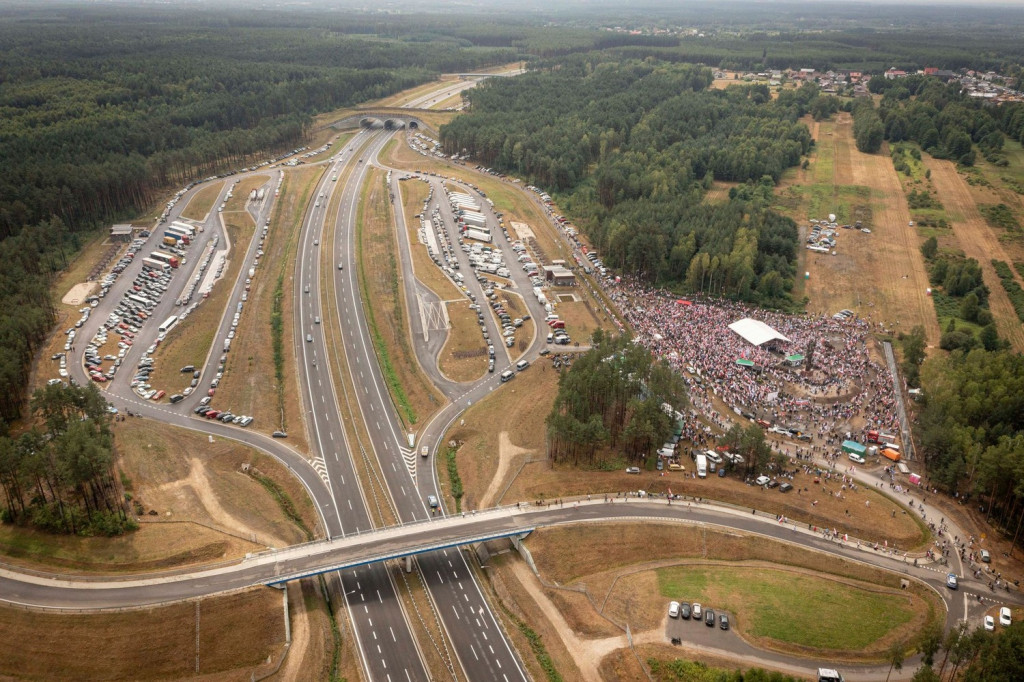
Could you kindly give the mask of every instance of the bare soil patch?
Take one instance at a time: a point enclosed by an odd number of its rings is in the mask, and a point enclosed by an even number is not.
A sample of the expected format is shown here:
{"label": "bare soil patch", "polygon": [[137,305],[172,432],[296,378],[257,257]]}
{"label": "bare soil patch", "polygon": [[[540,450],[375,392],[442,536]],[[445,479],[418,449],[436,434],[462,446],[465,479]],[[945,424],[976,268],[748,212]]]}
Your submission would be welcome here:
{"label": "bare soil patch", "polygon": [[[332,651],[334,647],[327,605],[319,589],[320,583],[316,577],[288,583],[289,609],[292,639],[288,654],[279,672],[270,679],[303,682],[316,682],[329,678]],[[352,647],[351,639],[343,635],[343,646]],[[358,679],[358,674],[348,679]],[[347,627],[342,630],[347,634]]]}
{"label": "bare soil patch", "polygon": [[487,372],[488,362],[487,349],[477,320],[476,311],[469,309],[470,301],[462,301],[457,303],[448,303],[449,331],[445,344],[439,356],[439,367],[444,374],[453,381],[466,382],[481,378]]}
{"label": "bare soil patch", "polygon": [[188,219],[199,221],[205,220],[207,216],[212,209],[224,185],[224,181],[217,181],[211,183],[194,194],[187,205],[181,212],[181,216]]}
{"label": "bare soil patch", "polygon": [[[323,168],[303,167],[285,172],[280,195],[275,201],[271,222],[263,249],[265,253],[251,287],[227,363],[227,370],[218,390],[223,395],[230,396],[233,410],[256,418],[250,428],[269,433],[279,428],[289,432],[289,445],[304,453],[308,449],[299,396],[298,382],[294,354],[287,349],[284,356],[283,414],[277,401],[278,390],[273,357],[271,323],[274,295],[279,279],[282,283],[282,320],[291,320],[294,285],[293,276],[296,240],[313,188],[323,172]],[[285,331],[285,345],[289,347],[289,337]]]}
{"label": "bare soil patch", "polygon": [[73,306],[82,306],[86,297],[90,296],[99,290],[99,285],[94,282],[86,282],[74,285],[64,296],[61,301],[64,305]]}
{"label": "bare soil patch", "polygon": [[49,614],[0,606],[0,674],[20,679],[145,680],[179,679],[196,676],[197,652],[200,675],[218,680],[246,680],[269,671],[283,653],[285,636],[281,595],[277,590],[260,587],[238,593],[201,599],[198,603],[198,624],[196,602],[191,601],[158,608],[110,614]]}
{"label": "bare soil patch", "polygon": [[[1010,263],[1013,259],[980,212],[971,190],[952,162],[927,157],[925,164],[931,171],[931,179],[949,212],[949,220],[960,249],[970,258],[976,259],[980,264],[984,279],[990,291],[989,304],[1001,337],[1007,339],[1016,351],[1024,351],[1024,329],[991,263],[993,258]],[[1017,272],[1011,267],[1015,277],[1021,283]]]}

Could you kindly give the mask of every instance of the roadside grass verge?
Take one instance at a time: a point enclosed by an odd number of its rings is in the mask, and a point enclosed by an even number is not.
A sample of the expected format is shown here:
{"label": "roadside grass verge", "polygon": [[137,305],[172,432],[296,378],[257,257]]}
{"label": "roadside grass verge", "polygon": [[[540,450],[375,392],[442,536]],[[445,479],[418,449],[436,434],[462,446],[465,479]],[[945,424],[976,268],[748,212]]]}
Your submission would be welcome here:
{"label": "roadside grass verge", "polygon": [[448,300],[462,298],[462,294],[433,261],[428,253],[427,246],[419,242],[420,218],[415,217],[423,212],[423,206],[429,191],[429,186],[424,180],[411,179],[401,183],[401,196],[416,278],[443,300]]}
{"label": "roadside grass verge", "polygon": [[224,181],[216,181],[208,184],[193,195],[189,202],[181,212],[181,217],[192,220],[203,221],[213,208],[217,198],[224,186]]}
{"label": "roadside grass verge", "polygon": [[369,174],[359,205],[356,232],[357,263],[359,269],[360,291],[370,334],[382,373],[400,417],[408,430],[443,405],[443,400],[419,369],[411,344],[406,320],[404,295],[400,280],[399,264],[388,190],[382,173],[374,171]]}
{"label": "roadside grass verge", "polygon": [[[232,411],[253,416],[256,421],[248,428],[267,433],[277,429],[287,430],[289,443],[301,452],[307,449],[295,369],[295,356],[288,348],[286,336],[291,318],[294,264],[297,236],[314,187],[324,168],[300,166],[285,171],[279,196],[275,197],[266,239],[263,246],[264,254],[260,259],[228,358],[225,374],[218,389],[218,394],[230,396]],[[280,319],[281,346],[275,349],[274,314]]]}
{"label": "roadside grass verge", "polygon": [[461,512],[461,501],[464,495],[464,491],[457,465],[457,449],[448,447],[445,455],[449,484],[449,491],[455,502],[455,513]]}

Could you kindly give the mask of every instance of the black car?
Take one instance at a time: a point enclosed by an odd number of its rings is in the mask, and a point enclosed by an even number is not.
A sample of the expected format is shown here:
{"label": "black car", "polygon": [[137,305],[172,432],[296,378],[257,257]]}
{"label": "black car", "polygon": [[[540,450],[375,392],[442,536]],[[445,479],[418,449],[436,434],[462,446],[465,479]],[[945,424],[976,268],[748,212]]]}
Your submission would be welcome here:
{"label": "black car", "polygon": [[720,628],[723,630],[729,630],[729,619],[727,614],[722,613],[719,617]]}
{"label": "black car", "polygon": [[782,483],[779,487],[779,491],[785,493],[790,491],[793,489],[793,485],[787,482],[786,483]]}
{"label": "black car", "polygon": [[184,399],[184,396],[180,394],[174,394],[176,395],[172,395],[169,399],[170,403],[175,403],[179,402]]}
{"label": "black car", "polygon": [[285,438],[287,437],[287,433],[279,430],[272,433],[272,437],[277,438]]}
{"label": "black car", "polygon": [[681,619],[691,619],[691,608],[690,604],[686,602],[682,602],[680,605],[680,610],[679,614]]}
{"label": "black car", "polygon": [[711,627],[715,627],[715,613],[712,609],[707,609],[704,613],[705,622],[706,626]]}

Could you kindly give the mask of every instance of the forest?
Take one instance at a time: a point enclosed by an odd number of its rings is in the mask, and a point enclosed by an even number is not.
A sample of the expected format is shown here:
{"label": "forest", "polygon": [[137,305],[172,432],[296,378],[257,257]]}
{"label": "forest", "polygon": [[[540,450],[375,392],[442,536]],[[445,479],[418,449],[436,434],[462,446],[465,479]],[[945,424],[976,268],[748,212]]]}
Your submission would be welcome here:
{"label": "forest", "polygon": [[640,464],[672,435],[676,419],[661,407],[666,403],[681,412],[688,403],[682,378],[663,361],[654,359],[650,352],[627,336],[610,336],[598,329],[594,333],[592,350],[579,358],[569,371],[560,375],[558,392],[551,412],[546,420],[550,456],[554,462],[594,468],[618,468],[624,462]]}
{"label": "forest", "polygon": [[972,505],[981,507],[996,527],[1001,528],[1016,541],[1024,523],[1024,356],[1007,350],[989,351],[978,348],[968,352],[958,351],[928,359],[921,368],[921,380],[924,391],[924,403],[919,413],[919,424],[915,432],[933,484],[969,500]]}
{"label": "forest", "polygon": [[92,9],[79,5],[61,10],[0,11],[0,157],[5,161],[0,183],[0,305],[7,312],[0,325],[0,433],[21,416],[32,356],[56,321],[48,290],[53,273],[65,267],[94,228],[147,212],[174,190],[196,179],[255,162],[306,140],[315,114],[383,96],[436,77],[441,72],[468,70],[514,58],[511,49],[471,49],[453,42],[413,42],[309,27],[309,16],[285,25],[250,18],[238,21],[245,14],[192,16],[188,12],[143,8]]}
{"label": "forest", "polygon": [[[471,110],[441,128],[441,140],[447,153],[470,152],[481,164],[504,170],[546,189],[600,251],[605,263],[648,282],[691,292],[702,291],[776,306],[787,306],[797,253],[797,231],[794,222],[768,209],[774,185],[785,169],[797,165],[813,144],[807,127],[797,121],[821,95],[813,84],[784,92],[773,101],[766,86],[742,86],[710,91],[711,73],[707,68],[653,61],[620,61],[599,53],[567,58],[519,78],[489,81],[465,95]],[[732,190],[729,201],[709,203],[703,199],[713,180],[748,183]]]}
{"label": "forest", "polygon": [[106,400],[93,385],[66,387],[57,383],[38,390],[31,399],[33,427],[14,438],[0,435],[0,482],[4,496],[3,522],[29,523],[41,529],[56,533],[83,535],[117,535],[135,528],[135,520],[127,513],[125,496],[113,465],[113,443]]}

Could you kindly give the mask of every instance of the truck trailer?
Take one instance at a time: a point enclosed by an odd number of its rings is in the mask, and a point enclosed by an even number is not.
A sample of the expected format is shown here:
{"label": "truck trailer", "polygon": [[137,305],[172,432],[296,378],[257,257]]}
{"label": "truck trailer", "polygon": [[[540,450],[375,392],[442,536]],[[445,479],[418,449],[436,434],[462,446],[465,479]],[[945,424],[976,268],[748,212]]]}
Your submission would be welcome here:
{"label": "truck trailer", "polygon": [[468,227],[482,227],[486,226],[486,219],[482,214],[469,212],[465,212],[459,216],[461,221]]}
{"label": "truck trailer", "polygon": [[464,234],[465,238],[472,239],[479,241],[491,243],[492,239],[490,233],[482,230],[474,229],[468,229]]}
{"label": "truck trailer", "polygon": [[162,261],[149,258],[142,258],[142,265],[144,269],[150,269],[160,271],[170,270],[170,265]]}
{"label": "truck trailer", "polygon": [[163,244],[170,246],[176,246],[179,240],[174,236],[168,235],[163,236]]}

